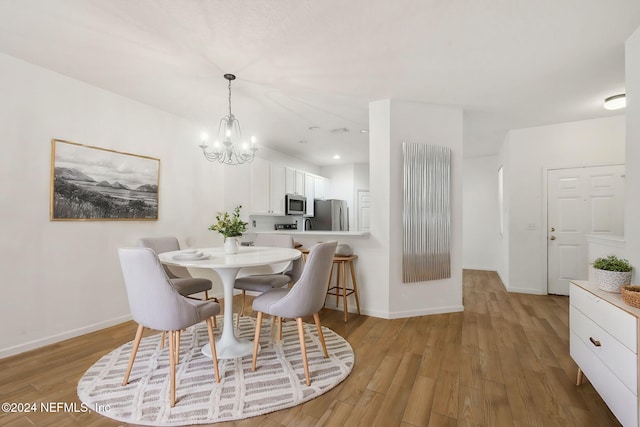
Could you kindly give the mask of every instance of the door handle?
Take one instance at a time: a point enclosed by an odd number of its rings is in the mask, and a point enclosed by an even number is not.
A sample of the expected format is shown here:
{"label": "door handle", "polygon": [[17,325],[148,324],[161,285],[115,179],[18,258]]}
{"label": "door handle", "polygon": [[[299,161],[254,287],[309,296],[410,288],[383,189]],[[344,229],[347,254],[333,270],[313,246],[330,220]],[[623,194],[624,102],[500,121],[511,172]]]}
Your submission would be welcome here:
{"label": "door handle", "polygon": [[550,236],[550,240],[556,240],[556,237],[554,236]]}

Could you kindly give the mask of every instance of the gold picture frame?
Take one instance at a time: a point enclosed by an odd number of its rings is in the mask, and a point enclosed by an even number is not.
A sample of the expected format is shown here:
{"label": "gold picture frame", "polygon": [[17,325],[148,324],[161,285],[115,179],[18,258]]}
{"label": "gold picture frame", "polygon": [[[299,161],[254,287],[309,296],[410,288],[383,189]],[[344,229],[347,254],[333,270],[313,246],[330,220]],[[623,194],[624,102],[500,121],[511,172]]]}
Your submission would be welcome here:
{"label": "gold picture frame", "polygon": [[58,139],[52,139],[50,202],[50,221],[59,221],[150,220],[158,220],[159,184],[160,159],[112,150]]}

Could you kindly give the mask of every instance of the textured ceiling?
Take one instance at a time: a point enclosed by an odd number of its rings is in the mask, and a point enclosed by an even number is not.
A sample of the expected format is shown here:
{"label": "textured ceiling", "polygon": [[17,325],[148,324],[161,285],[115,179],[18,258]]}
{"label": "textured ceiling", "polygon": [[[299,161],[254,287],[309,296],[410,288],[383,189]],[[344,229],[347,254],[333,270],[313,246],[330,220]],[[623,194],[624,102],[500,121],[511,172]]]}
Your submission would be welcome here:
{"label": "textured ceiling", "polygon": [[[343,162],[368,162],[368,136],[358,131],[368,128],[368,103],[389,97],[464,108],[465,112],[465,156],[476,156],[496,153],[508,129],[613,115],[601,108],[604,97],[624,91],[624,41],[640,24],[640,0],[394,0],[231,0],[0,0],[0,51],[192,120],[213,134],[219,120],[227,111],[227,88],[223,73],[234,73],[239,78],[232,84],[233,113],[240,119],[244,133],[257,135],[260,143],[319,165],[333,164],[332,155],[340,152]],[[349,128],[349,133],[332,134],[334,128]]]}

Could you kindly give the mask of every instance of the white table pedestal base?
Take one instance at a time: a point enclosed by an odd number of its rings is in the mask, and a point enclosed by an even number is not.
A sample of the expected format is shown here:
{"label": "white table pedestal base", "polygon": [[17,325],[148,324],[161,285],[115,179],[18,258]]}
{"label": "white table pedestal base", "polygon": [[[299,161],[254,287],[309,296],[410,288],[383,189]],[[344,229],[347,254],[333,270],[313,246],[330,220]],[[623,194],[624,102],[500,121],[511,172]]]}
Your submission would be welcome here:
{"label": "white table pedestal base", "polygon": [[[235,342],[231,344],[227,343],[221,343],[222,339],[216,340],[216,350],[218,359],[232,359],[239,358],[253,354],[253,341],[242,339],[236,339]],[[211,352],[210,345],[208,343],[202,347],[202,354],[210,358],[212,357]],[[260,346],[258,350],[260,352]]]}
{"label": "white table pedestal base", "polygon": [[[216,270],[222,282],[224,290],[224,323],[221,335],[216,341],[216,352],[219,359],[231,359],[238,358],[253,354],[253,341],[237,338],[234,331],[233,312],[233,287],[239,268],[218,268]],[[202,347],[202,353],[208,357],[212,357],[210,345],[208,343]]]}

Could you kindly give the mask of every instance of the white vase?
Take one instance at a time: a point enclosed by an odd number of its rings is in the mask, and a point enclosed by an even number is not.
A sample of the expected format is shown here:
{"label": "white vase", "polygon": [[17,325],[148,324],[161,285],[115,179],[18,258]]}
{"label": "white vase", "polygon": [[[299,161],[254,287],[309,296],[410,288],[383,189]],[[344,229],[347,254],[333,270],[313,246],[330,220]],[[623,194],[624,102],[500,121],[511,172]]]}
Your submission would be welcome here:
{"label": "white vase", "polygon": [[600,289],[609,292],[615,292],[619,293],[621,286],[630,284],[632,276],[632,272],[618,272],[602,270],[594,268],[594,278]]}
{"label": "white vase", "polygon": [[237,254],[239,251],[240,246],[240,242],[238,241],[237,237],[226,237],[224,243],[224,250],[226,254]]}

